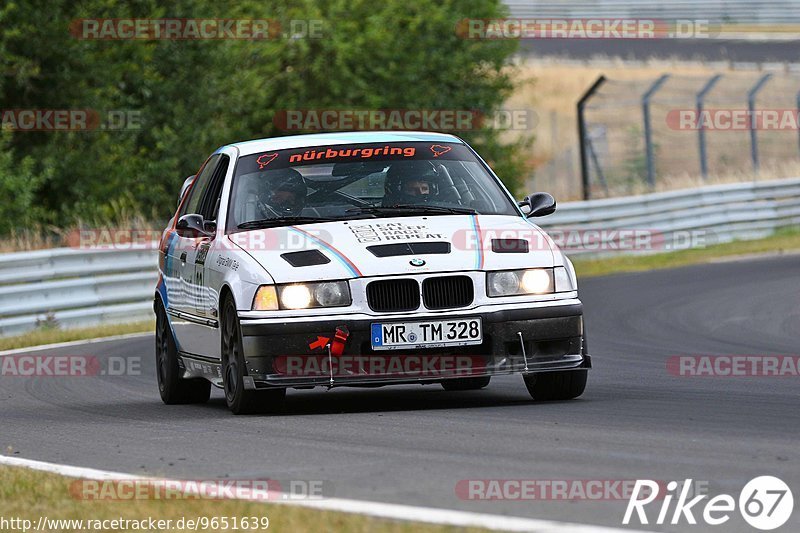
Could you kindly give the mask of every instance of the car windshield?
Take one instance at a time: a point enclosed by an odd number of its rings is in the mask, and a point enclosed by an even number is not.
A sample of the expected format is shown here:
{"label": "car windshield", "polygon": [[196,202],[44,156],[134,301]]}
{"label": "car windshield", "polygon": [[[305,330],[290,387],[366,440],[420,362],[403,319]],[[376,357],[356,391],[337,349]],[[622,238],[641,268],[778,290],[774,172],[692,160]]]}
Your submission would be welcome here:
{"label": "car windshield", "polygon": [[228,217],[227,230],[234,231],[308,222],[392,216],[471,214],[519,215],[512,200],[467,146],[459,143],[395,142],[310,147],[261,153],[240,157],[237,164]]}

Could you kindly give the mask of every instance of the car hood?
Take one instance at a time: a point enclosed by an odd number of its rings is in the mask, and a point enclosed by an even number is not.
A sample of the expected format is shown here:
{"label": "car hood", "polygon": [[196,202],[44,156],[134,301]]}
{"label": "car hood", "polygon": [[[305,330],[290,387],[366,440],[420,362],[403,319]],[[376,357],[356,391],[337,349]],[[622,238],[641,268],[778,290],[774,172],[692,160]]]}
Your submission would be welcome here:
{"label": "car hood", "polygon": [[554,245],[541,229],[522,217],[497,215],[437,215],[420,217],[403,217],[339,221],[256,230],[231,234],[228,238],[259,262],[277,283],[283,283],[379,276],[478,270],[482,271],[555,266]]}

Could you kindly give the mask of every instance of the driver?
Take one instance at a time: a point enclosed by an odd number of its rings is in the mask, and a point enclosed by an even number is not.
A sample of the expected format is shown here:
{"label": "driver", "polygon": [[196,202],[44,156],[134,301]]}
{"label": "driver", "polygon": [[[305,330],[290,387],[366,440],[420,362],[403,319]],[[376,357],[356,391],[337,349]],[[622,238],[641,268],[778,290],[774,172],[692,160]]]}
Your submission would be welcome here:
{"label": "driver", "polygon": [[405,161],[394,163],[388,170],[385,183],[385,195],[383,201],[383,206],[389,206],[401,204],[415,204],[426,203],[432,200],[438,193],[439,174],[431,161]]}
{"label": "driver", "polygon": [[290,168],[270,171],[266,181],[266,193],[263,202],[264,206],[276,216],[297,216],[304,208],[308,191],[304,178],[299,172]]}

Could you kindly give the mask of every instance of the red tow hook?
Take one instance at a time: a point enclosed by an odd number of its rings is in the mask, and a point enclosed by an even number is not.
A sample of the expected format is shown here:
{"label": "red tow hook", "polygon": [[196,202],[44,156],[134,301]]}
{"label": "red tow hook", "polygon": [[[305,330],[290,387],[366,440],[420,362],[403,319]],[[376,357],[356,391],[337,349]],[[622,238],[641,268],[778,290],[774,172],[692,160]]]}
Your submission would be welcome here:
{"label": "red tow hook", "polygon": [[343,354],[349,335],[349,331],[346,326],[340,326],[336,328],[336,331],[330,347],[330,352],[332,356],[339,356]]}

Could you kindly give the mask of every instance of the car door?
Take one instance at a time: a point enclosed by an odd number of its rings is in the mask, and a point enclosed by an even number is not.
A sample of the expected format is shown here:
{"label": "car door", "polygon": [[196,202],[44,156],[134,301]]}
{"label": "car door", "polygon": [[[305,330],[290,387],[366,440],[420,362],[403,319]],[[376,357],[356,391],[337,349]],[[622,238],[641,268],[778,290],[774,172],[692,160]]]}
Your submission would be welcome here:
{"label": "car door", "polygon": [[[199,245],[203,242],[203,237],[189,231],[175,229],[175,240],[169,252],[175,278],[172,283],[176,285],[168,310],[179,348],[183,352],[194,353],[199,345],[195,338],[202,321],[197,314],[197,291],[195,281],[195,263]],[[180,211],[177,216],[177,220],[188,214],[199,214],[202,200],[210,184],[221,155],[213,154],[204,164],[191,187]]]}
{"label": "car door", "polygon": [[[200,326],[195,328],[196,354],[215,359],[219,357],[220,350],[218,330],[219,324],[218,308],[219,290],[222,284],[222,277],[220,271],[214,268],[218,242],[214,235],[199,239],[194,257],[194,277],[192,291],[194,298],[194,312],[200,320]],[[209,185],[200,204],[200,213],[208,224],[213,222],[215,227],[219,212],[223,185],[231,159],[223,153],[217,164]]]}

